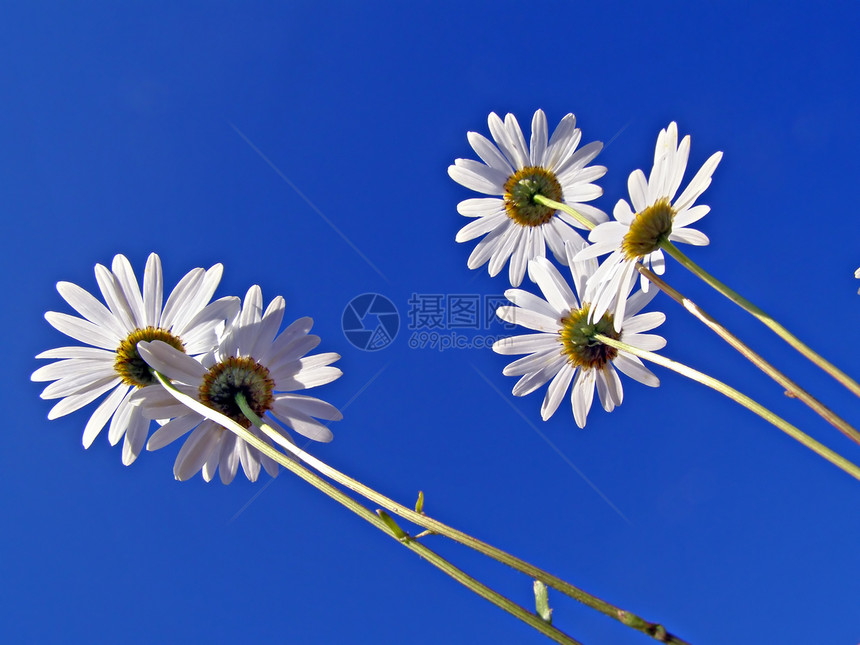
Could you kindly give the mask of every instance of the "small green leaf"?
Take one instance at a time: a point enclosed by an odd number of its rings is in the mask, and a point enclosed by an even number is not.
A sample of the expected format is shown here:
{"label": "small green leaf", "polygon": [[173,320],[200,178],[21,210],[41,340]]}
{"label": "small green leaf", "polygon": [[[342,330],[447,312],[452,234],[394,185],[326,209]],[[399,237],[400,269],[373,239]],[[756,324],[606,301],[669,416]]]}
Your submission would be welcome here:
{"label": "small green leaf", "polygon": [[395,521],[382,509],[377,509],[376,512],[380,518],[400,541],[405,541],[410,539],[409,535],[399,527]]}
{"label": "small green leaf", "polygon": [[549,607],[548,600],[548,590],[545,584],[540,581],[535,580],[533,585],[536,604],[536,611],[540,618],[549,624],[552,624],[552,614],[553,610]]}
{"label": "small green leaf", "polygon": [[415,508],[415,513],[423,514],[424,496],[423,491],[419,491],[418,497]]}

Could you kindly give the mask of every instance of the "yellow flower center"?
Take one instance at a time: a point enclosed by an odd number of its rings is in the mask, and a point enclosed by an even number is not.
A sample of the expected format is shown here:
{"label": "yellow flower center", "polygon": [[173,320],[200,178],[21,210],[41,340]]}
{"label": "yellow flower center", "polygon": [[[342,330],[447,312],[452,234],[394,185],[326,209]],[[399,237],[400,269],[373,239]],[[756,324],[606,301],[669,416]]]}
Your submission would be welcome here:
{"label": "yellow flower center", "polygon": [[637,214],[622,241],[622,249],[627,260],[634,260],[644,257],[659,248],[661,243],[666,240],[671,232],[675,213],[668,198],[664,197]]}
{"label": "yellow flower center", "polygon": [[534,202],[535,195],[540,195],[557,202],[563,201],[563,194],[561,185],[553,173],[541,167],[534,166],[522,168],[509,177],[504,186],[505,192],[504,196],[505,206],[508,216],[522,226],[539,226],[551,221],[556,209]]}
{"label": "yellow flower center", "polygon": [[184,345],[180,339],[165,329],[149,326],[143,329],[136,329],[117,347],[114,368],[125,384],[141,388],[153,384],[155,380],[149,366],[140,356],[137,350],[137,343],[141,341],[149,341],[160,340],[185,353]]}
{"label": "yellow flower center", "polygon": [[242,393],[255,414],[261,417],[271,408],[273,401],[274,382],[270,377],[268,368],[258,363],[253,358],[231,356],[212,367],[205,375],[202,383],[199,388],[199,398],[201,402],[229,417],[247,429],[252,424],[244,415],[235,400],[238,393]]}
{"label": "yellow flower center", "polygon": [[603,344],[593,337],[597,334],[601,334],[618,341],[620,334],[614,330],[613,317],[610,313],[605,313],[599,321],[588,323],[589,303],[583,303],[583,307],[579,309],[572,309],[569,315],[561,320],[560,340],[563,347],[562,351],[567,357],[570,364],[583,369],[602,367],[616,357],[617,349]]}

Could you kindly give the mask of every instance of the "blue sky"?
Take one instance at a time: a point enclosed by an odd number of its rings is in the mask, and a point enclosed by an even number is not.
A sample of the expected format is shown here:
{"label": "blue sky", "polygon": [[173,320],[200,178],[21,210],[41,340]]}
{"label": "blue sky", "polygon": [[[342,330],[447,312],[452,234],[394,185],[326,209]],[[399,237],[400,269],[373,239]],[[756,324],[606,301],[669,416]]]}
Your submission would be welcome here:
{"label": "blue sky", "polygon": [[[159,252],[171,287],[190,268],[222,262],[226,271],[217,295],[242,295],[252,283],[286,299],[286,319],[313,316],[322,351],[338,351],[344,377],[314,393],[344,410],[331,444],[310,447],[316,456],[407,504],[423,489],[429,514],[495,544],[699,643],[858,643],[860,484],[727,399],[661,369],[657,391],[625,380],[625,403],[611,414],[593,408],[585,430],[577,429],[566,404],[545,424],[539,414],[542,391],[517,400],[501,371],[508,360],[487,349],[412,349],[409,311],[412,294],[498,296],[507,286],[504,277],[466,269],[472,243],[457,245],[453,237],[465,223],[455,205],[472,194],[449,179],[445,169],[456,157],[473,157],[465,132],[487,133],[487,113],[515,113],[524,127],[541,107],[553,126],[568,112],[575,113],[584,139],[609,143],[597,160],[609,168],[598,205],[609,212],[634,168],[650,169],[656,133],[674,119],[692,139],[691,168],[719,149],[725,155],[703,200],[713,210],[700,224],[712,243],[690,256],[745,294],[856,378],[860,354],[858,281],[860,227],[850,195],[860,171],[857,109],[860,14],[855,3],[712,3],[438,2],[398,3],[21,3],[5,6],[0,27],[0,150],[0,187],[6,230],[0,278],[9,303],[0,314],[7,343],[5,448],[0,455],[0,502],[5,528],[0,539],[0,619],[7,642],[67,643],[238,642],[540,642],[541,636],[465,590],[287,473],[252,484],[172,480],[176,444],[124,466],[104,434],[85,452],[80,438],[91,408],[51,422],[31,375],[37,353],[67,342],[42,319],[45,310],[69,311],[53,287],[61,279],[95,290],[93,266],[123,252],[140,274],[148,253]],[[650,307],[667,313],[665,354],[732,383],[859,464],[860,450],[783,392],[663,296]],[[858,400],[787,350],[766,330],[670,262],[667,277],[854,425],[860,424]],[[353,296],[383,293],[400,312],[400,329],[392,345],[371,353],[355,348],[341,330],[341,316]],[[644,643],[650,640],[553,593],[556,624],[585,643]],[[530,604],[530,582],[432,537],[429,544],[520,603]],[[468,335],[507,335],[498,321]]]}

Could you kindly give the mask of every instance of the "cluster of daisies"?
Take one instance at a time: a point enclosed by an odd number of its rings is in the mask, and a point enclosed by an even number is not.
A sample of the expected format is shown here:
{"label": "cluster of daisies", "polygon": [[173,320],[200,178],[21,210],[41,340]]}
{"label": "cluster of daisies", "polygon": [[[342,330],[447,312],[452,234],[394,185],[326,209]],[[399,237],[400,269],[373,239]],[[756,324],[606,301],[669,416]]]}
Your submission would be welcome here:
{"label": "cluster of daisies", "polygon": [[[487,122],[494,142],[472,131],[467,139],[481,161],[460,158],[447,170],[454,181],[487,197],[465,199],[458,206],[458,213],[473,220],[459,231],[455,240],[465,242],[482,236],[467,261],[471,270],[487,264],[493,277],[508,263],[511,287],[505,294],[514,306],[499,307],[498,317],[536,332],[500,340],[492,348],[499,354],[525,355],[506,366],[504,375],[521,376],[512,393],[523,397],[549,382],[540,413],[545,421],[555,412],[570,387],[573,416],[578,426],[583,428],[596,390],[604,410],[611,411],[622,402],[622,387],[618,371],[648,386],[659,386],[658,378],[634,355],[601,342],[598,335],[650,352],[666,345],[662,336],[644,333],[659,326],[666,318],[660,312],[640,313],[656,292],[642,275],[641,288],[634,293],[638,263],[658,274],[665,272],[662,246],[666,241],[706,246],[708,237],[690,226],[709,213],[709,206],[695,204],[709,184],[723,153],[713,154],[678,195],[688,161],[690,136],[679,141],[675,122],[659,133],[650,176],[637,169],[628,176],[629,202],[621,198],[614,207],[613,219],[587,203],[602,195],[602,189],[593,182],[606,174],[606,167],[590,164],[603,147],[599,141],[579,147],[581,136],[573,114],[566,114],[550,137],[544,112],[539,109],[532,118],[530,145],[512,113],[503,120],[493,112]],[[526,274],[538,285],[543,298],[518,288]],[[572,287],[547,258],[547,246],[558,264],[569,266]],[[586,241],[577,230],[590,229]],[[609,255],[600,265],[597,257]]]}
{"label": "cluster of daisies", "polygon": [[[278,295],[264,309],[261,289],[253,285],[244,298],[226,297],[211,301],[223,273],[220,263],[207,270],[198,267],[184,275],[164,303],[161,259],[154,252],[147,260],[141,290],[128,259],[115,255],[110,269],[98,264],[94,272],[104,303],[74,283],[61,282],[56,286],[61,296],[81,317],[49,311],[45,318],[55,329],[84,344],[51,349],[36,356],[42,359],[57,359],[33,372],[33,381],[51,381],[40,397],[59,400],[48,415],[51,420],[69,414],[104,396],[89,418],[83,433],[83,445],[88,448],[107,424],[109,441],[113,446],[123,439],[122,462],[129,466],[145,448],[154,451],[188,435],[173,465],[175,478],[185,480],[200,472],[210,482],[218,471],[224,484],[232,482],[240,464],[247,478],[255,482],[262,467],[274,477],[279,466],[220,425],[179,403],[159,382],[154,371],[171,380],[175,388],[239,423],[269,443],[241,412],[235,399],[240,393],[258,416],[270,413],[278,422],[315,441],[331,441],[331,432],[322,421],[340,420],[340,411],[322,400],[294,392],[331,382],[341,376],[341,370],[330,365],[341,357],[334,352],[306,356],[321,340],[311,333],[312,318],[300,318],[278,333],[284,314],[284,299]],[[158,430],[149,434],[154,419]]]}
{"label": "cluster of daisies", "polygon": [[[566,115],[550,137],[544,112],[537,110],[532,120],[529,145],[515,117],[490,114],[488,124],[493,141],[473,131],[467,137],[479,160],[457,159],[448,172],[455,181],[488,197],[465,199],[457,211],[473,220],[457,233],[458,243],[481,237],[467,263],[472,270],[486,264],[494,277],[507,264],[511,287],[505,294],[512,304],[498,309],[499,318],[536,332],[500,340],[492,348],[500,354],[524,355],[506,366],[503,374],[521,377],[512,392],[521,397],[549,383],[540,412],[545,421],[554,414],[569,389],[574,421],[583,428],[596,390],[602,407],[609,412],[622,403],[623,391],[618,371],[650,387],[660,383],[637,356],[600,340],[608,338],[646,352],[663,348],[664,338],[649,333],[666,319],[661,312],[640,313],[656,293],[643,276],[640,289],[633,293],[639,263],[662,275],[665,267],[661,246],[670,241],[705,246],[709,238],[691,226],[710,210],[695,203],[709,184],[722,153],[712,155],[678,196],[690,150],[689,135],[679,141],[675,122],[659,133],[650,176],[637,169],[628,178],[630,201],[618,200],[611,218],[589,203],[603,194],[595,182],[606,174],[606,167],[591,164],[603,147],[599,141],[580,146],[581,133],[572,114]],[[274,476],[279,466],[213,420],[185,406],[156,378],[159,373],[181,392],[242,425],[265,442],[270,442],[247,418],[236,400],[240,393],[258,418],[268,413],[285,426],[315,441],[330,441],[333,436],[324,422],[341,419],[340,411],[325,401],[295,392],[331,382],[342,374],[332,363],[341,358],[335,353],[307,355],[321,340],[310,333],[312,319],[300,318],[279,332],[284,312],[284,298],[276,297],[264,309],[261,288],[253,286],[242,301],[231,296],[211,301],[223,272],[221,265],[187,272],[164,303],[161,261],[155,253],[147,261],[141,290],[128,259],[117,254],[110,269],[98,264],[94,272],[104,303],[74,283],[58,283],[59,294],[81,317],[49,311],[45,317],[55,329],[86,345],[55,348],[36,357],[55,360],[32,373],[33,381],[51,381],[40,396],[59,400],[47,416],[52,419],[69,414],[103,397],[84,426],[83,445],[88,448],[106,425],[112,446],[123,440],[122,462],[130,465],[144,449],[156,450],[188,435],[173,465],[176,478],[184,481],[199,472],[210,482],[218,471],[224,484],[233,480],[240,464],[248,480],[256,480],[262,468]],[[540,288],[543,298],[518,288],[526,275]],[[570,284],[547,257],[547,247],[558,264],[569,267]],[[579,231],[590,229],[586,240]]]}

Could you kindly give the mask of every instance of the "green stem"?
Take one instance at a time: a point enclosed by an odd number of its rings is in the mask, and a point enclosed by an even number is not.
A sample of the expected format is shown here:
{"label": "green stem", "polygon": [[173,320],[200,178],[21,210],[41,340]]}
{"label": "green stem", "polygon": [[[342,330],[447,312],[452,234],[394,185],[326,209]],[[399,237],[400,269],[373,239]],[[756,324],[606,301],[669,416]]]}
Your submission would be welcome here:
{"label": "green stem", "polygon": [[819,455],[832,463],[856,479],[860,480],[860,468],[801,431],[749,397],[720,381],[703,373],[654,353],[637,348],[610,338],[601,334],[595,334],[594,338],[607,345],[645,359],[667,368],[709,387],[723,394],[758,415]]}
{"label": "green stem", "polygon": [[259,427],[271,439],[319,472],[397,515],[406,519],[425,529],[453,540],[546,584],[588,606],[662,642],[683,645],[685,641],[667,632],[662,625],[645,620],[630,612],[619,608],[531,564],[458,530],[398,503],[333,468],[285,440],[283,435],[264,423]]}
{"label": "green stem", "polygon": [[748,312],[777,334],[781,338],[800,353],[834,378],[856,395],[860,397],[860,385],[850,377],[811,349],[757,306],[712,276],[694,262],[669,241],[665,240],[660,244],[663,249],[683,266],[710,286]]}
{"label": "green stem", "polygon": [[[687,642],[669,633],[662,625],[645,620],[633,613],[619,608],[588,593],[553,575],[499,549],[424,515],[413,511],[409,507],[399,504],[325,464],[291,443],[281,434],[265,423],[261,423],[260,428],[266,435],[292,454],[322,474],[384,508],[388,511],[432,532],[449,538],[531,577],[617,620],[623,624],[662,642],[674,645],[689,645]],[[222,415],[176,389],[169,381],[156,372],[156,376],[164,387],[178,400],[193,410],[232,431],[245,441],[285,467],[293,470],[284,462],[295,463],[228,417]],[[540,619],[528,611],[529,616]]]}
{"label": "green stem", "polygon": [[668,284],[661,278],[639,262],[637,269],[663,291],[750,361],[785,389],[787,395],[803,402],[823,418],[852,440],[860,444],[860,433],[843,419],[836,414],[756,353],[720,324],[709,314]]}
{"label": "green stem", "polygon": [[566,204],[552,200],[542,195],[538,194],[532,198],[534,202],[557,210],[561,210],[570,215],[590,230],[594,228],[596,225],[583,215],[571,207]]}
{"label": "green stem", "polygon": [[[396,540],[478,595],[523,621],[554,641],[568,645],[581,645],[577,641],[547,623],[539,617],[473,578],[421,543],[396,531],[386,522],[361,504],[292,459],[276,450],[264,441],[231,419],[205,406],[197,400],[178,391],[162,374],[154,372],[161,383],[175,398],[195,411],[215,421],[234,433],[241,439],[295,474],[375,527]],[[243,395],[238,393],[235,400],[245,414],[260,420],[250,409]]]}

